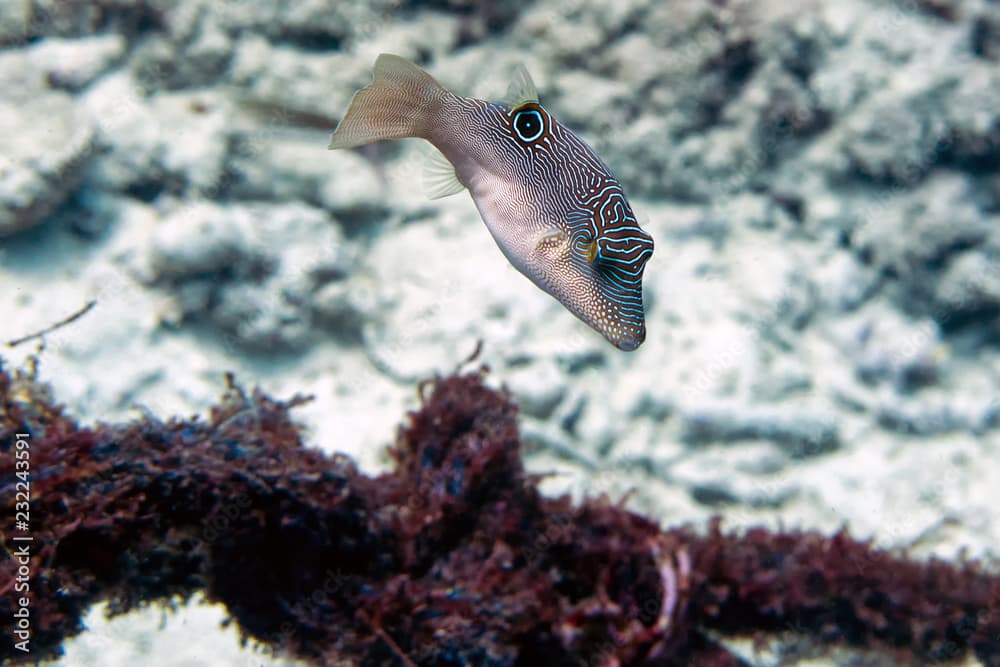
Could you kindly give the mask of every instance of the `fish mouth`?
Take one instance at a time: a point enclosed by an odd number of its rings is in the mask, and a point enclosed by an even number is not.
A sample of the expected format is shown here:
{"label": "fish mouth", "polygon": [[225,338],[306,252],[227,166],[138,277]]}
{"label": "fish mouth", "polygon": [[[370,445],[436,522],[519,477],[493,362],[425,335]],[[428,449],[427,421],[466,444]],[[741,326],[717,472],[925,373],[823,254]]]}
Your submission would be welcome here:
{"label": "fish mouth", "polygon": [[638,335],[627,335],[614,341],[612,341],[620,350],[629,352],[637,349],[641,345],[645,338],[645,331]]}

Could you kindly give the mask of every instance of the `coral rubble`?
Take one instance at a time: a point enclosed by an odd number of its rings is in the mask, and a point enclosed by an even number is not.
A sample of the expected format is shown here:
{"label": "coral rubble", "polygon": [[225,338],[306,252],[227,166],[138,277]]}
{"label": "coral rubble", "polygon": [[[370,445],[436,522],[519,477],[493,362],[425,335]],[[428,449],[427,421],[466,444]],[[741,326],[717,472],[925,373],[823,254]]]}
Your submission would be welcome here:
{"label": "coral rubble", "polygon": [[[58,654],[62,640],[81,631],[81,615],[92,603],[108,599],[112,614],[201,592],[225,605],[246,635],[276,650],[321,664],[414,665],[744,665],[715,639],[722,636],[800,633],[822,644],[843,644],[877,650],[902,663],[938,662],[973,654],[983,665],[1000,666],[1000,575],[975,562],[920,562],[853,540],[844,532],[829,536],[807,532],[722,532],[718,520],[703,531],[681,526],[666,529],[602,497],[574,505],[567,497],[545,498],[521,463],[516,407],[505,393],[486,387],[482,372],[450,377],[422,385],[422,406],[400,430],[392,453],[396,469],[377,477],[364,476],[349,459],[306,448],[288,411],[307,398],[278,402],[255,390],[250,396],[233,384],[207,418],[159,420],[150,415],[132,424],[79,426],[28,373],[0,372],[0,480],[4,529],[14,518],[14,433],[30,433],[34,546],[30,581],[33,660]],[[18,565],[9,557],[0,564],[0,582],[12,582]],[[5,641],[0,658],[14,663],[25,658]],[[13,595],[0,598],[0,617],[11,618]]]}

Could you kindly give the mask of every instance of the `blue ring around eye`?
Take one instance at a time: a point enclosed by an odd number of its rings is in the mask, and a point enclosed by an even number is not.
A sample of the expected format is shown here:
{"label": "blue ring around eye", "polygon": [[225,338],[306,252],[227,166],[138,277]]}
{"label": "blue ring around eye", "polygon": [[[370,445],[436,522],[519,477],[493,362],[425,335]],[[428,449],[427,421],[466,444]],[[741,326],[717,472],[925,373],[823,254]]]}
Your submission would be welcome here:
{"label": "blue ring around eye", "polygon": [[[513,127],[517,135],[522,141],[531,142],[539,138],[544,130],[544,121],[540,112],[534,109],[521,111],[516,113],[513,118]],[[518,127],[518,119],[525,114],[533,114],[536,116],[539,128],[535,134],[529,137],[522,135]]]}

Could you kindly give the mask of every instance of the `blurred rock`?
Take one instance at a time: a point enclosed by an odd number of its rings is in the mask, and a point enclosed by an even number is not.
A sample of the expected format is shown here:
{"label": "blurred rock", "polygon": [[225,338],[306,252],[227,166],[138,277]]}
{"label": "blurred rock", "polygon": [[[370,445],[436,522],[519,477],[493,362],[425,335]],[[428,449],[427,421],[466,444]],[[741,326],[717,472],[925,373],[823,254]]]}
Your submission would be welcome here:
{"label": "blurred rock", "polygon": [[1000,237],[997,241],[976,251],[964,253],[948,265],[937,284],[934,298],[941,308],[938,318],[939,325],[948,331],[970,323],[985,324],[1000,317]]}
{"label": "blurred rock", "polygon": [[0,154],[0,238],[42,223],[79,184],[83,168],[93,156],[92,147],[94,128],[86,115],[81,113],[69,96],[59,92],[39,92],[21,100],[0,100],[0,136],[4,137],[3,150]]}
{"label": "blurred rock", "polygon": [[378,293],[370,278],[362,275],[353,275],[346,279],[332,281],[318,288],[309,301],[318,328],[348,342],[356,344],[363,342],[362,336],[365,323],[378,317],[378,310],[382,305],[378,298]]}
{"label": "blurred rock", "polygon": [[780,508],[799,494],[791,488],[772,489],[762,492],[762,486],[751,483],[742,483],[732,479],[714,479],[689,485],[692,499],[699,504],[714,508],[720,508],[736,506],[772,510]]}
{"label": "blurred rock", "polygon": [[768,440],[780,445],[791,458],[804,458],[818,455],[838,449],[840,444],[835,415],[812,411],[799,406],[778,405],[772,406],[750,406],[734,404],[711,407],[684,408],[681,412],[684,440],[692,444],[701,444],[747,440]]}
{"label": "blurred rock", "polygon": [[161,162],[166,180],[176,182],[182,190],[202,193],[210,199],[215,198],[225,186],[225,169],[230,144],[229,135],[230,119],[232,112],[228,100],[220,94],[211,92],[185,93],[161,93],[150,100],[153,115],[160,120],[159,128],[162,145]]}
{"label": "blurred rock", "polygon": [[226,72],[233,50],[233,45],[229,36],[220,30],[207,28],[183,42],[175,42],[161,36],[156,36],[144,41],[131,59],[130,66],[136,79],[147,94],[160,90],[170,90],[203,86],[219,81]]}
{"label": "blurred rock", "polygon": [[284,43],[303,51],[334,50],[356,35],[368,35],[380,25],[390,22],[400,4],[398,0],[373,0],[363,3],[345,3],[338,0],[306,0],[290,5],[225,0],[210,4],[211,18],[226,30],[262,34],[274,41]]}
{"label": "blurred rock", "polygon": [[742,306],[740,315],[757,334],[782,336],[805,328],[816,314],[819,289],[815,281],[813,267],[806,266],[800,257],[786,249],[764,246],[753,246],[746,244],[738,254],[740,261],[729,266],[735,288],[739,293]]}
{"label": "blurred rock", "polygon": [[160,136],[160,124],[148,102],[130,76],[123,72],[116,72],[99,81],[81,95],[81,106],[89,112],[98,128],[98,142],[104,149],[101,159],[96,161],[88,179],[97,188],[126,193],[148,201],[164,190],[173,186],[165,180],[165,169],[162,163],[164,149]]}
{"label": "blurred rock", "polygon": [[512,369],[504,375],[505,382],[522,412],[538,419],[548,419],[555,411],[567,392],[565,381],[557,366],[547,361]]}
{"label": "blurred rock", "polygon": [[299,200],[315,205],[320,204],[319,193],[320,185],[328,175],[328,165],[326,160],[317,159],[318,145],[323,141],[322,137],[315,137],[315,141],[282,137],[277,130],[241,126],[233,129],[230,158],[227,165],[229,179],[226,190],[228,196],[240,199],[285,201]]}
{"label": "blurred rock", "polygon": [[989,60],[996,61],[1000,60],[1000,10],[995,7],[987,7],[974,17],[971,23],[969,39],[972,52],[978,56]]}
{"label": "blurred rock", "polygon": [[242,94],[251,99],[265,102],[275,109],[285,108],[329,118],[331,130],[335,125],[336,115],[345,111],[354,91],[370,82],[372,63],[341,52],[326,54],[304,53],[293,48],[275,45],[258,36],[241,38],[236,45],[230,77],[231,83],[239,86]]}
{"label": "blurred rock", "polygon": [[63,0],[26,0],[7,4],[22,4],[31,8],[25,10],[29,14],[27,38],[56,36],[63,37],[89,36],[100,31],[112,31],[129,37],[163,27],[167,13],[178,4],[172,0],[94,0],[87,2],[67,2]]}
{"label": "blurred rock", "polygon": [[862,320],[863,324],[856,331],[854,345],[846,348],[849,353],[853,349],[857,359],[855,370],[858,378],[867,384],[886,382],[901,392],[909,393],[938,382],[946,369],[947,356],[940,338],[940,329],[934,321],[927,319],[912,321],[883,307],[873,310],[872,314]]}
{"label": "blurred rock", "polygon": [[87,178],[93,187],[124,193],[149,201],[164,193],[172,194],[201,193],[211,198],[218,196],[227,186],[226,164],[230,147],[230,119],[232,112],[226,96],[217,91],[162,93],[146,98],[133,78],[123,72],[104,79],[85,93],[84,102],[98,125],[100,141],[107,151]]}
{"label": "blurred rock", "polygon": [[71,91],[77,91],[83,89],[121,60],[125,52],[125,41],[122,36],[113,34],[75,39],[50,38],[41,41],[29,48],[29,56],[33,66],[41,70],[50,86]]}
{"label": "blurred rock", "polygon": [[979,180],[980,187],[976,188],[974,194],[979,200],[981,208],[987,213],[996,215],[1000,213],[1000,174],[988,174]]}
{"label": "blurred rock", "polygon": [[967,415],[957,414],[949,405],[931,404],[924,402],[907,405],[890,405],[882,406],[877,415],[878,424],[884,428],[907,435],[926,437],[962,430],[967,430],[971,425]]}
{"label": "blurred rock", "polygon": [[949,138],[947,125],[943,112],[953,85],[947,82],[940,82],[930,89],[902,99],[891,97],[864,114],[855,114],[847,130],[842,148],[847,160],[849,174],[860,176],[880,184],[911,186],[926,176],[942,158],[942,152]]}
{"label": "blurred rock", "polygon": [[793,395],[808,392],[813,385],[809,369],[799,362],[787,359],[780,358],[771,365],[773,366],[754,383],[752,391],[753,396],[759,401],[774,402],[786,399]]}
{"label": "blurred rock", "polygon": [[974,172],[997,170],[1000,166],[1000,70],[995,63],[978,64],[965,70],[956,84],[945,113],[951,134],[952,141],[948,151],[949,158],[959,166]]}
{"label": "blurred rock", "polygon": [[915,314],[942,317],[949,308],[949,304],[935,302],[942,271],[963,254],[982,245],[996,233],[996,226],[981,213],[974,199],[968,196],[968,183],[966,179],[953,173],[941,173],[926,181],[919,189],[901,194],[889,204],[872,210],[860,226],[853,231],[852,243],[860,252],[863,262],[874,267],[886,278],[897,302],[906,310]]}
{"label": "blurred rock", "polygon": [[265,209],[237,209],[204,203],[199,203],[182,207],[170,214],[158,225],[151,239],[148,270],[150,280],[154,282],[171,282],[226,275],[231,279],[254,279],[267,272],[275,249],[270,249],[258,242],[257,216],[252,213],[264,214]]}
{"label": "blurred rock", "polygon": [[9,46],[22,43],[27,37],[30,31],[30,23],[31,17],[30,4],[25,2],[5,2],[0,4],[0,46]]}
{"label": "blurred rock", "polygon": [[[224,332],[226,341],[240,347],[262,352],[281,352],[302,347],[318,332],[313,296],[349,275],[353,254],[341,236],[338,226],[323,211],[298,204],[225,206],[200,204],[180,207],[162,221],[150,238],[139,269],[149,282],[174,293],[180,318],[209,322]],[[332,309],[330,293],[325,294],[326,310]]]}
{"label": "blurred rock", "polygon": [[818,287],[817,292],[823,308],[830,308],[838,312],[846,312],[858,307],[874,294],[878,286],[878,273],[870,267],[865,266],[852,255],[843,252],[829,254],[818,266],[813,267],[811,275]]}
{"label": "blurred rock", "polygon": [[319,186],[318,195],[320,203],[348,223],[362,223],[387,215],[395,198],[395,189],[403,185],[398,182],[386,182],[385,173],[378,173],[369,160],[351,151],[324,152],[316,161],[320,163],[325,175]]}

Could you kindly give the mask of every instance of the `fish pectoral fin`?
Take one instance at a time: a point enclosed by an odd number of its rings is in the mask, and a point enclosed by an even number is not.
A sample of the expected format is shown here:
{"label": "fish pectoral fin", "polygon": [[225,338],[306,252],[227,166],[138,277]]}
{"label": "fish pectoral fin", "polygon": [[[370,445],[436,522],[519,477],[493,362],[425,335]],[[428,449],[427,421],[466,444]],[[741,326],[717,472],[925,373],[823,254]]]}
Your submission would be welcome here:
{"label": "fish pectoral fin", "polygon": [[565,231],[557,228],[550,228],[538,233],[535,239],[535,243],[531,254],[534,256],[541,255],[550,255],[552,251],[560,248],[566,244],[569,237]]}
{"label": "fish pectoral fin", "polygon": [[519,63],[515,67],[513,71],[512,78],[503,102],[513,110],[527,103],[533,102],[538,103],[538,93],[535,85],[525,66]]}
{"label": "fish pectoral fin", "polygon": [[424,163],[422,178],[422,187],[428,199],[437,199],[449,196],[462,191],[465,187],[458,178],[453,164],[441,153],[432,148]]}

